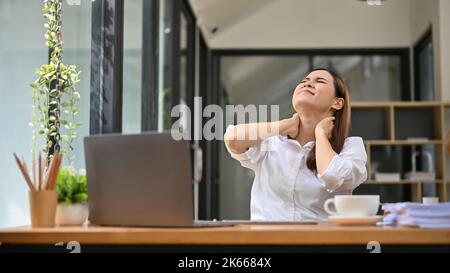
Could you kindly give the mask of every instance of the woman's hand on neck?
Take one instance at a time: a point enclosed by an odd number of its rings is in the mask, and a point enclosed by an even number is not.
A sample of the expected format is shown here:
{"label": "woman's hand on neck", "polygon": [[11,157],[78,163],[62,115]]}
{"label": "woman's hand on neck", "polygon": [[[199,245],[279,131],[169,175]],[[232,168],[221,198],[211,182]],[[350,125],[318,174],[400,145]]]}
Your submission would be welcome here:
{"label": "woman's hand on neck", "polygon": [[299,132],[296,138],[296,139],[302,146],[311,141],[315,141],[315,129],[318,123],[325,118],[333,115],[331,111],[324,113],[311,112],[307,113],[299,111],[298,114],[300,118],[299,128]]}

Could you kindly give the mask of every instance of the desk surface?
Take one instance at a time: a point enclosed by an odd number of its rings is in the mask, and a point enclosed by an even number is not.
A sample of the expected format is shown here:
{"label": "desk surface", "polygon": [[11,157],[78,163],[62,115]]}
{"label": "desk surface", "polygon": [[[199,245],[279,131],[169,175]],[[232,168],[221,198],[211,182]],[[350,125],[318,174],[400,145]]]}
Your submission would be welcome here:
{"label": "desk surface", "polygon": [[83,244],[112,244],[119,245],[123,244],[170,245],[345,245],[366,244],[370,241],[377,241],[382,244],[403,245],[423,244],[436,245],[450,245],[450,229],[426,229],[399,227],[345,227],[325,223],[316,225],[241,225],[226,227],[178,228],[142,228],[108,227],[89,226],[81,227],[35,228],[24,227],[0,229],[0,242],[7,244],[53,244],[59,241],[77,241]]}

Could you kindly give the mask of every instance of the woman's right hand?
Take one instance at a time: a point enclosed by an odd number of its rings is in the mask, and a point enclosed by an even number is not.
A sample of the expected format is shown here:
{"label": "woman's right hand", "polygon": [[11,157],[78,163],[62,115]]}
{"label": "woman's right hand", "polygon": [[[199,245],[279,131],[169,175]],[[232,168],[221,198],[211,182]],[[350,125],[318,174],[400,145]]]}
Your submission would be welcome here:
{"label": "woman's right hand", "polygon": [[294,139],[297,137],[299,130],[300,123],[300,119],[297,113],[296,113],[290,118],[280,121],[285,123],[285,126],[281,126],[281,128],[287,128],[283,131],[285,132],[281,132],[282,135],[286,135],[293,139]]}

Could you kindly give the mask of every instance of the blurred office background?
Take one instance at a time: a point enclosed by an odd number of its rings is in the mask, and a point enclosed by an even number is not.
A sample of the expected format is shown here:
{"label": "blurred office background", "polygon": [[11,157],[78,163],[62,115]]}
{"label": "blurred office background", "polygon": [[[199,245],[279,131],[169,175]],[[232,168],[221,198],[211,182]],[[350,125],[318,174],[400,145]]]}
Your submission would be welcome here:
{"label": "blurred office background", "polygon": [[[81,94],[79,121],[83,123],[75,144],[75,168],[85,168],[82,137],[95,133],[138,133],[142,131],[170,129],[170,107],[181,103],[193,107],[193,96],[202,96],[203,105],[279,105],[281,119],[292,115],[291,96],[294,87],[309,70],[316,67],[328,67],[339,71],[350,87],[352,102],[372,104],[405,101],[443,103],[440,123],[444,125],[435,137],[441,141],[437,145],[425,143],[412,149],[428,150],[435,159],[430,167],[423,163],[423,168],[433,168],[439,173],[435,182],[421,185],[421,195],[439,195],[442,201],[449,197],[450,155],[442,153],[446,133],[450,126],[450,107],[446,106],[450,99],[450,0],[396,0],[376,1],[340,0],[128,0],[63,1],[62,29],[64,44],[64,61],[80,68],[82,72],[78,89]],[[13,152],[30,157],[32,131],[28,124],[31,117],[31,90],[29,84],[35,80],[34,70],[48,61],[48,49],[45,44],[41,0],[0,0],[0,11],[0,162],[0,227],[28,224],[28,208],[27,189],[12,157]],[[248,219],[253,174],[230,157],[221,141],[192,141],[193,155],[201,149],[203,158],[194,157],[194,171],[201,173],[197,182],[193,176],[198,219]],[[95,48],[102,47],[93,38],[93,33],[102,33],[108,24],[116,24],[117,32],[107,39],[122,38],[113,48],[122,61],[111,66],[123,80],[118,93],[110,93],[123,106],[105,120],[92,119],[93,107],[90,99],[98,90],[94,80],[102,75],[91,67],[95,62],[109,60],[107,56],[93,54]],[[407,183],[364,185],[358,192],[381,193],[385,201],[409,201],[417,187]],[[373,149],[373,156],[379,161],[393,161],[390,165],[402,172],[410,168],[411,148],[386,146]],[[359,125],[366,118],[373,118],[372,112],[357,108],[354,123]],[[101,131],[95,121],[119,124],[110,131]],[[353,130],[366,135],[363,127]],[[168,166],[168,171],[172,171],[176,166]]]}

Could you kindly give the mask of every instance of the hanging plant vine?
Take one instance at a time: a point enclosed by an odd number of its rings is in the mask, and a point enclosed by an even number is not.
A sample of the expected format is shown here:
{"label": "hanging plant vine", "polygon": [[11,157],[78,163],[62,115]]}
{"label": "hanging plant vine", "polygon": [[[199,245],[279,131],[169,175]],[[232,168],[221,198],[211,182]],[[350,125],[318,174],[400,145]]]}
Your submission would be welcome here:
{"label": "hanging plant vine", "polygon": [[62,12],[62,0],[44,0],[43,16],[47,20],[43,27],[46,29],[45,38],[50,54],[50,58],[49,63],[41,66],[35,72],[38,77],[31,85],[32,91],[32,117],[30,125],[33,129],[33,146],[32,153],[35,154],[37,146],[38,136],[44,136],[45,144],[40,146],[38,150],[49,155],[49,159],[55,150],[60,150],[67,159],[73,164],[74,157],[72,153],[73,149],[73,142],[77,135],[76,129],[81,126],[81,122],[76,122],[76,117],[78,114],[77,104],[80,99],[80,94],[76,89],[76,85],[79,81],[79,76],[82,71],[77,70],[76,66],[64,64],[62,60],[63,49],[61,16]]}

